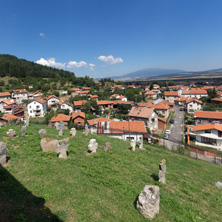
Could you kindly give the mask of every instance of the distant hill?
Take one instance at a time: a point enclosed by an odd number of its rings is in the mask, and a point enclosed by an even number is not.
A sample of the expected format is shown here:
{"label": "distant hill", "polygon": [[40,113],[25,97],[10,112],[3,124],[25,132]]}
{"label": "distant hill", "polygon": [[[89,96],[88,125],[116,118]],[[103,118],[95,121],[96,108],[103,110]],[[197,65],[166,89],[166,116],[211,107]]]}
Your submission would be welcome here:
{"label": "distant hill", "polygon": [[23,78],[27,77],[42,78],[57,78],[55,77],[68,78],[74,76],[75,76],[74,73],[67,71],[51,67],[41,65],[24,59],[20,59],[15,56],[6,54],[0,54],[0,77],[8,76],[10,77]]}
{"label": "distant hill", "polygon": [[116,79],[142,79],[147,78],[154,77],[162,75],[170,74],[174,74],[178,73],[185,72],[184,70],[174,69],[169,69],[151,68],[147,68],[149,69],[144,69],[119,76],[113,76],[109,78]]}

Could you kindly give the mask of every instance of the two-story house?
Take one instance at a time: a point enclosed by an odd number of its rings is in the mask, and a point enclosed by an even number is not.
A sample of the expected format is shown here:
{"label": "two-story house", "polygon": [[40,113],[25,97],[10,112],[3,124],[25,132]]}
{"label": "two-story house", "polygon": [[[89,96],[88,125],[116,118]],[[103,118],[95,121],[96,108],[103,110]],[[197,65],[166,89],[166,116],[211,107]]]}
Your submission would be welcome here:
{"label": "two-story house", "polygon": [[69,114],[71,114],[73,112],[73,108],[72,105],[71,105],[68,103],[61,100],[58,102],[59,109],[68,110],[69,110]]}
{"label": "two-story house", "polygon": [[11,94],[8,92],[4,92],[0,93],[0,102],[6,100],[10,99],[11,98]]}
{"label": "two-story house", "polygon": [[56,106],[60,100],[59,98],[54,95],[50,95],[52,96],[48,96],[46,99],[47,101],[47,105],[50,107]]}
{"label": "two-story house", "polygon": [[128,115],[130,121],[143,121],[145,123],[145,127],[150,129],[152,131],[158,129],[158,115],[154,108],[142,107],[132,107]]}
{"label": "two-story house", "polygon": [[203,97],[207,97],[208,95],[206,90],[200,89],[193,89],[189,90],[183,90],[181,95],[184,97],[188,97],[195,98],[199,99]]}
{"label": "two-story house", "polygon": [[23,103],[24,100],[28,100],[28,91],[25,89],[20,89],[16,90],[13,90],[11,94],[12,99],[16,99],[15,100],[18,105]]}
{"label": "two-story house", "polygon": [[36,98],[36,99],[28,103],[27,107],[28,109],[28,113],[29,117],[43,117],[46,113],[47,111],[46,100],[40,99],[41,98]]}
{"label": "two-story house", "polygon": [[171,102],[171,103],[175,103],[175,100],[179,98],[180,98],[180,96],[177,91],[165,91],[164,94],[165,100]]}
{"label": "two-story house", "polygon": [[191,99],[189,98],[186,102],[186,109],[188,113],[192,113],[197,110],[201,110],[202,108],[202,101],[199,101],[201,100],[191,98]]}
{"label": "two-story house", "polygon": [[195,126],[196,125],[209,123],[213,123],[214,121],[218,121],[222,123],[222,112],[205,111],[194,111]]}

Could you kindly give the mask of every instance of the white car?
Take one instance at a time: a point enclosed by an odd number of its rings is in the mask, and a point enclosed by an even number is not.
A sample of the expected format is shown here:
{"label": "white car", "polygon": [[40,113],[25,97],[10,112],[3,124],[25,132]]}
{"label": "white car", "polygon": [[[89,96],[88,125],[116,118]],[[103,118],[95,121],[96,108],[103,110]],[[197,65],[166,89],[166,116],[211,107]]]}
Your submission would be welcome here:
{"label": "white car", "polygon": [[166,134],[170,134],[172,132],[170,130],[166,130],[165,133]]}

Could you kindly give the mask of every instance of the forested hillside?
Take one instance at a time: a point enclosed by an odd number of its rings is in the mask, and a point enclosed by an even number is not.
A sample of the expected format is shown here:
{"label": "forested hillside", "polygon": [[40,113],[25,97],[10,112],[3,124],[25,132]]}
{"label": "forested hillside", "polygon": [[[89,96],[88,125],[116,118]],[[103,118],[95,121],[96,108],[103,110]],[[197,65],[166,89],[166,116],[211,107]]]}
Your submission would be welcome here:
{"label": "forested hillside", "polygon": [[1,77],[0,86],[0,91],[5,91],[13,89],[26,88],[30,85],[33,85],[33,90],[41,90],[45,92],[52,90],[61,89],[68,86],[94,86],[95,84],[92,78],[87,77],[89,76],[81,77],[76,77],[74,73],[67,71],[51,67],[40,65],[33,62],[22,59],[17,58],[16,56],[5,54],[0,54],[0,79]]}

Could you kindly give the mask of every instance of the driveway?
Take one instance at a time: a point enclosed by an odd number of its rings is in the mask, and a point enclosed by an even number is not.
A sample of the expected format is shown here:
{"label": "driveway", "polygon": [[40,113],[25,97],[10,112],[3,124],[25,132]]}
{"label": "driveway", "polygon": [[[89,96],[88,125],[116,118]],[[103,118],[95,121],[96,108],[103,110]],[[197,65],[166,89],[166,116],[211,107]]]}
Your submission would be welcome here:
{"label": "driveway", "polygon": [[173,145],[175,149],[179,145],[181,141],[181,137],[183,134],[183,119],[184,111],[179,111],[180,107],[178,106],[174,106],[175,113],[174,116],[174,124],[171,125],[171,133],[168,140],[163,140],[163,144],[169,149],[171,150]]}

